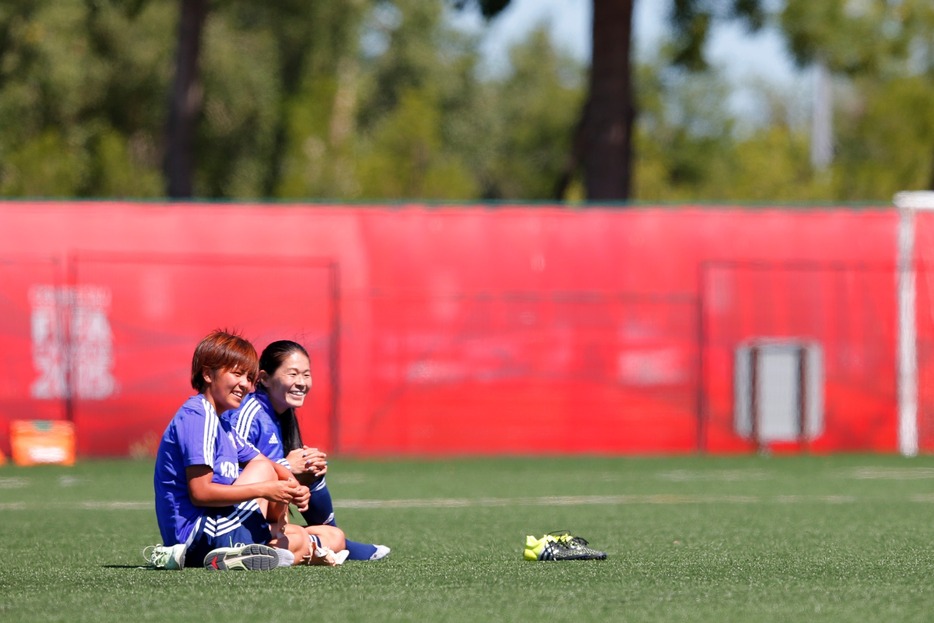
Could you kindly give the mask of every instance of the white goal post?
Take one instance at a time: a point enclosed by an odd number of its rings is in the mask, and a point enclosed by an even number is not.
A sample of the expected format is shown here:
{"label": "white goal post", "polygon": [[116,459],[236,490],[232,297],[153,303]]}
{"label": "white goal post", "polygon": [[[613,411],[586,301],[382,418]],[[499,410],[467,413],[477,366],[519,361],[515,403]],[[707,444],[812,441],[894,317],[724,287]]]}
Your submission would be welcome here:
{"label": "white goal post", "polygon": [[893,200],[899,213],[897,270],[898,352],[898,368],[897,372],[898,388],[899,452],[905,456],[915,456],[918,452],[918,380],[916,302],[917,277],[914,260],[916,235],[915,226],[915,215],[917,211],[934,210],[934,192],[928,191],[897,192]]}

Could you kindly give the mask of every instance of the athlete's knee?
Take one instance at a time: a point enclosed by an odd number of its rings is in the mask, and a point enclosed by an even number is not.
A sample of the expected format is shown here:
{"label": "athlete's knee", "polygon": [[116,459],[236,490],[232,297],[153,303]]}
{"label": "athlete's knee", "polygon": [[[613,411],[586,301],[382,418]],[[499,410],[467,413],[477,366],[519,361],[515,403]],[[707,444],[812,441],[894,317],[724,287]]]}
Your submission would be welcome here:
{"label": "athlete's knee", "polygon": [[335,526],[320,525],[306,527],[308,533],[318,536],[322,543],[334,551],[338,551],[346,549],[346,540],[343,531]]}
{"label": "athlete's knee", "polygon": [[344,532],[336,526],[327,525],[321,527],[328,531],[329,540],[332,542],[331,548],[337,552],[346,548],[346,540]]}
{"label": "athlete's knee", "polygon": [[251,460],[245,465],[236,481],[236,484],[246,484],[279,479],[270,461],[261,460]]}
{"label": "athlete's knee", "polygon": [[307,534],[302,527],[292,524],[286,524],[282,533],[272,540],[270,544],[283,549],[287,549],[292,553],[296,560],[295,564],[301,564],[304,558],[310,554],[310,546]]}

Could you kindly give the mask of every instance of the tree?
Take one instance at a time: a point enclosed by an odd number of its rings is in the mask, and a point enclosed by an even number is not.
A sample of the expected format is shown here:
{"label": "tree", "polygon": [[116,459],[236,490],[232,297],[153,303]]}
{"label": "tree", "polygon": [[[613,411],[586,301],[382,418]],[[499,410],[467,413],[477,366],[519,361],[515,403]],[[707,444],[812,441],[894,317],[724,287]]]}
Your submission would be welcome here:
{"label": "tree", "polygon": [[561,196],[568,198],[582,195],[579,180],[566,175],[571,147],[571,133],[567,130],[574,125],[585,91],[585,72],[580,62],[557,50],[544,26],[533,30],[528,37],[510,50],[508,72],[485,85],[490,94],[484,99],[490,108],[487,132],[482,133],[490,154],[481,168],[485,199],[554,200],[557,180],[562,186]]}
{"label": "tree", "polygon": [[361,196],[368,198],[416,197],[435,200],[551,200],[556,176],[561,173],[569,149],[570,133],[565,129],[572,125],[581,98],[583,69],[580,63],[557,50],[543,28],[509,50],[510,62],[505,71],[485,76],[480,75],[477,39],[455,30],[445,18],[443,3],[418,0],[398,0],[382,4],[374,20],[360,80],[364,86],[359,93],[358,134],[354,163]]}
{"label": "tree", "polygon": [[209,0],[180,0],[180,9],[174,79],[172,87],[166,133],[165,167],[166,193],[169,198],[190,198],[193,192],[195,130],[198,117],[201,112],[203,93],[200,74],[200,61],[203,32],[209,9]]}
{"label": "tree", "polygon": [[[308,121],[326,136],[331,147],[339,150],[351,139],[355,126],[357,57],[362,23],[373,2],[369,0],[346,0],[342,2],[309,2],[305,0],[282,0],[267,4],[257,3],[253,0],[233,0],[234,14],[240,30],[261,29],[269,33],[273,46],[276,100],[274,114],[272,141],[267,154],[261,193],[265,197],[280,196],[293,162],[292,157],[308,135],[299,128],[300,119]],[[317,118],[308,120],[310,113]]]}
{"label": "tree", "polygon": [[[593,0],[592,46],[589,94],[580,115],[567,168],[557,185],[556,199],[561,199],[574,172],[582,167],[587,199],[591,201],[625,201],[631,199],[633,128],[636,116],[632,56],[631,52],[634,0]],[[671,18],[680,45],[674,61],[693,70],[704,66],[702,50],[712,22],[717,19],[742,18],[751,28],[758,28],[764,22],[759,0],[674,0]],[[462,8],[470,4],[478,6],[482,15],[490,20],[508,6],[510,0],[454,0],[455,5]]]}
{"label": "tree", "polygon": [[379,5],[372,34],[381,42],[367,52],[358,113],[359,129],[357,167],[359,191],[363,197],[396,199],[403,197],[455,200],[480,195],[480,183],[468,161],[473,157],[472,150],[482,133],[477,120],[482,111],[482,91],[476,79],[478,58],[475,41],[453,30],[443,19],[443,5],[438,2],[427,3],[422,0],[398,0]]}
{"label": "tree", "polygon": [[216,4],[203,0],[180,0],[175,74],[166,129],[165,174],[167,195],[178,199],[196,194],[218,197],[272,197],[294,186],[295,143],[291,136],[303,121],[302,107],[311,104],[317,113],[330,114],[320,103],[332,96],[335,82],[342,83],[343,63],[357,53],[359,22],[372,0],[355,0],[339,3],[284,0],[266,4],[247,0],[228,0]]}
{"label": "tree", "polygon": [[572,164],[582,162],[587,198],[591,201],[628,200],[631,194],[632,146],[633,141],[632,132],[635,117],[631,55],[633,0],[593,0],[592,56],[588,99],[583,110],[578,139],[574,141],[575,151],[572,155]]}
{"label": "tree", "polygon": [[823,63],[837,79],[837,93],[845,98],[838,103],[836,157],[832,172],[836,197],[844,200],[891,199],[893,193],[904,189],[934,188],[934,89],[931,85],[934,72],[934,6],[927,0],[867,2],[787,0],[779,21],[793,58],[802,68],[817,62]]}
{"label": "tree", "polygon": [[0,6],[0,134],[0,194],[7,196],[147,197],[161,195],[159,159],[167,78],[168,46],[164,45],[166,29],[171,22],[171,10],[157,2],[145,7],[133,2],[56,2],[49,0],[13,0]]}

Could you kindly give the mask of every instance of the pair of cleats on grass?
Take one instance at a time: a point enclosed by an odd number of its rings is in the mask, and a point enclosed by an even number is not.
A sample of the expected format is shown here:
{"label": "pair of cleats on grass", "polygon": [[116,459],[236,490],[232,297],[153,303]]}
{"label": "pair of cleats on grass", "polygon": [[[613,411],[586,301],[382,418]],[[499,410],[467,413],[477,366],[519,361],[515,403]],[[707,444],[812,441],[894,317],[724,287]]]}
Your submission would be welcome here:
{"label": "pair of cleats on grass", "polygon": [[589,547],[588,541],[581,537],[573,535],[566,531],[556,531],[539,538],[530,535],[526,537],[523,559],[534,561],[581,560],[603,560],[607,558],[607,553]]}
{"label": "pair of cleats on grass", "polygon": [[[294,562],[294,555],[287,550],[260,544],[249,544],[215,549],[206,556],[203,562],[205,568],[211,570],[271,570],[281,566],[285,567],[292,566]],[[181,544],[171,546],[155,546],[144,551],[144,556],[151,566],[158,569],[177,570],[185,568],[185,546]],[[306,556],[302,563],[310,565],[333,566],[343,564],[349,553],[347,549],[336,553],[325,546],[318,546],[310,556]],[[377,545],[377,551],[373,559],[381,558],[389,553],[389,548]]]}

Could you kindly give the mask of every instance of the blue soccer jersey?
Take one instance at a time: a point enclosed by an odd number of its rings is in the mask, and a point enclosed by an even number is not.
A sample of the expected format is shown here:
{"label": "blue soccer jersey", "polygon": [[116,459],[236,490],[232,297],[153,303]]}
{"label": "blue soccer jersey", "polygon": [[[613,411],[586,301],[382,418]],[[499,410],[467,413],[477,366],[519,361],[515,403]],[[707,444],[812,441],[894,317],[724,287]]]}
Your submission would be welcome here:
{"label": "blue soccer jersey", "polygon": [[283,446],[283,438],[281,426],[269,399],[268,394],[261,390],[245,396],[238,409],[225,412],[221,418],[227,421],[236,433],[251,443],[263,454],[269,459],[290,468],[288,462],[285,458],[287,451]]}
{"label": "blue soccer jersey", "polygon": [[219,418],[213,406],[200,394],[191,397],[182,405],[166,428],[157,453],[154,478],[156,516],[164,545],[186,543],[201,518],[206,515],[215,516],[220,509],[196,507],[190,499],[186,474],[186,468],[204,464],[213,470],[213,482],[227,485],[234,484],[240,473],[240,466],[259,455],[256,448],[234,432],[229,423]]}

